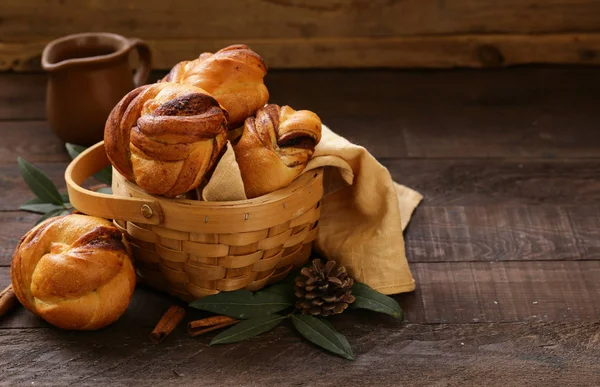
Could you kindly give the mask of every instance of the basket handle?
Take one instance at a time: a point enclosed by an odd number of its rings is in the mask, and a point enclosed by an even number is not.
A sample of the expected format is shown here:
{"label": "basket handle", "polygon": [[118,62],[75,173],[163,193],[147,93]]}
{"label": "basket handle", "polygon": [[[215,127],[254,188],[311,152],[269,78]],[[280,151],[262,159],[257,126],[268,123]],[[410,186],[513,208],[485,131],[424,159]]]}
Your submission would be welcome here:
{"label": "basket handle", "polygon": [[69,165],[65,172],[65,177],[70,203],[78,210],[86,214],[110,219],[132,221],[132,222],[157,225],[161,223],[162,217],[162,211],[158,202],[146,199],[111,195],[91,191],[80,186],[86,179],[110,164],[104,148],[104,142],[99,142],[78,155]]}

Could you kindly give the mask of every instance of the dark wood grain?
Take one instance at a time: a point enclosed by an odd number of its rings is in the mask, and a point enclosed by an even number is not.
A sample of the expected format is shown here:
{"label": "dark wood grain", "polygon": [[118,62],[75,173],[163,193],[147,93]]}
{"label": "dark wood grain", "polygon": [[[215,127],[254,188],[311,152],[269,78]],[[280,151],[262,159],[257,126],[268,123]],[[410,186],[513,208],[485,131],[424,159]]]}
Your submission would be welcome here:
{"label": "dark wood grain", "polygon": [[374,322],[366,318],[351,324],[335,324],[347,335],[356,355],[356,361],[352,362],[325,354],[290,332],[289,327],[283,326],[250,341],[230,345],[209,347],[210,336],[191,339],[180,328],[162,344],[155,345],[148,340],[146,331],[136,329],[120,330],[109,328],[96,333],[68,332],[51,329],[0,329],[0,346],[4,349],[0,360],[0,385],[54,385],[58,381],[64,385],[159,386],[176,385],[212,386],[217,385],[247,386],[266,385],[297,386],[332,386],[361,384],[383,386],[412,385],[441,385],[448,386],[471,385],[499,386],[514,385],[536,385],[595,386],[600,372],[598,332],[600,325],[590,322],[433,325],[399,324],[391,320]]}
{"label": "dark wood grain", "polygon": [[[565,204],[576,203],[584,205],[597,204],[600,199],[600,182],[596,178],[600,173],[600,162],[592,160],[547,161],[527,160],[476,160],[472,159],[460,160],[383,159],[382,163],[389,169],[395,181],[415,189],[425,196],[423,205],[434,206],[459,205],[463,206],[495,204],[514,205],[537,204]],[[17,210],[22,203],[33,196],[21,177],[16,164],[0,165],[0,188],[3,194],[0,210],[9,211]],[[65,191],[64,173],[67,163],[35,163],[54,181],[61,191]]]}
{"label": "dark wood grain", "polygon": [[43,162],[68,162],[70,159],[64,147],[64,143],[55,136],[45,121],[0,121],[0,137],[2,141],[0,145],[0,164],[15,164],[17,157],[21,157],[32,163]]}
{"label": "dark wood grain", "polygon": [[[496,205],[464,206],[452,206],[434,207],[423,204],[415,213],[405,234],[407,256],[410,263],[427,262],[478,262],[501,261],[541,261],[586,260],[597,259],[600,254],[600,207],[594,205],[580,206],[546,205],[534,206]],[[8,266],[13,251],[19,240],[34,224],[41,215],[22,212],[0,212],[0,266]]]}
{"label": "dark wood grain", "polygon": [[35,74],[25,74],[5,73],[0,73],[0,119],[5,120],[28,120],[45,118],[45,91],[47,76],[41,73]]}
{"label": "dark wood grain", "polygon": [[[265,80],[274,103],[287,104],[299,109],[312,109],[326,118],[337,116],[398,116],[398,112],[410,112],[415,105],[430,113],[448,106],[461,105],[487,107],[493,110],[507,105],[517,109],[521,106],[537,106],[542,113],[551,114],[553,109],[566,105],[561,111],[571,114],[595,106],[600,85],[600,75],[595,68],[524,68],[477,71],[426,71],[422,70],[404,71],[380,70],[270,70]],[[45,118],[45,91],[46,75],[42,73],[26,74],[0,73],[0,119],[32,120]],[[163,76],[165,72],[153,72],[149,82],[153,82]],[[501,117],[492,116],[489,123]],[[469,121],[468,117],[463,117],[465,122]]]}
{"label": "dark wood grain", "polygon": [[435,206],[503,204],[507,205],[544,204],[567,204],[590,205],[598,203],[600,199],[600,182],[597,178],[600,174],[600,159],[576,160],[479,159],[421,159],[417,160],[407,159],[380,160],[390,171],[394,180],[415,189],[424,195],[423,205]]}
{"label": "dark wood grain", "polygon": [[[506,106],[519,112],[536,111],[551,116],[553,110],[571,115],[580,110],[590,112],[600,88],[600,74],[593,69],[541,68],[537,67],[505,70],[469,71],[424,71],[356,70],[330,71],[322,70],[270,71],[265,80],[270,92],[272,101],[315,111],[326,116],[395,116],[401,118],[411,114],[413,110],[432,119],[439,118],[438,125],[443,125],[445,116],[437,117],[435,111],[442,111],[454,120],[459,119],[463,126],[475,119],[455,114],[451,110],[460,106],[486,108],[491,112],[507,111]],[[490,124],[502,117],[493,114],[487,117]],[[525,117],[511,116],[521,121]],[[480,126],[480,131],[488,129]],[[502,129],[512,130],[509,126]]]}
{"label": "dark wood grain", "polygon": [[[418,323],[472,323],[538,321],[595,321],[600,315],[600,265],[599,260],[578,262],[460,262],[438,263],[411,263],[411,269],[417,283],[417,291],[396,297],[406,313],[406,321]],[[155,324],[166,307],[175,300],[144,288],[138,288],[129,309],[117,324],[122,329],[136,326],[150,328]],[[45,326],[40,320],[32,318],[30,313],[22,309],[0,321],[0,327],[12,327],[25,328]],[[8,268],[0,268],[0,286],[6,287],[10,283]],[[372,319],[377,320],[385,317],[374,315]]]}
{"label": "dark wood grain", "polygon": [[[486,107],[450,107],[431,109],[413,106],[400,109],[391,114],[352,116],[322,114],[324,122],[332,129],[352,142],[365,146],[376,158],[503,158],[510,157],[548,159],[567,158],[586,159],[600,156],[600,132],[594,130],[600,123],[600,117],[597,121],[586,117],[597,117],[592,111],[567,114],[555,111],[550,114],[543,113],[543,106],[529,109],[506,107],[501,109]],[[19,156],[33,162],[60,162],[69,160],[63,144],[52,132],[45,121],[0,121],[0,135],[4,140],[0,145],[0,164],[11,163]],[[485,136],[480,134],[484,126]]]}
{"label": "dark wood grain", "polygon": [[[0,385],[174,385],[326,385],[363,384],[368,385],[596,385],[600,374],[600,302],[600,145],[598,104],[600,73],[597,69],[521,68],[508,71],[271,71],[267,78],[273,101],[318,111],[326,124],[355,142],[365,145],[390,171],[395,180],[421,192],[425,197],[405,233],[407,255],[417,284],[416,292],[395,296],[406,313],[408,324],[401,324],[386,316],[365,312],[354,312],[331,320],[352,342],[358,360],[353,363],[324,354],[300,339],[285,326],[249,342],[219,347],[207,347],[212,335],[189,339],[182,324],[163,344],[156,346],[147,339],[148,333],[174,299],[140,285],[125,315],[117,323],[97,332],[60,332],[21,307],[0,320]],[[19,174],[15,159],[19,155],[38,165],[64,190],[63,174],[68,160],[61,143],[48,130],[43,111],[45,75],[0,74],[0,287],[8,286],[10,257],[21,236],[35,223],[39,215],[16,211],[21,203],[33,197]],[[191,318],[203,315],[193,310]]]}
{"label": "dark wood grain", "polygon": [[411,268],[418,286],[416,292],[400,296],[400,303],[408,312],[408,320],[412,322],[443,323],[541,321],[560,321],[581,320],[596,321],[600,315],[600,284],[600,261],[567,262],[484,262],[412,263]]}
{"label": "dark wood grain", "polygon": [[[132,1],[126,4],[118,1],[106,1],[99,4],[90,1],[68,2],[55,4],[40,0],[31,0],[25,4],[15,0],[5,0],[1,33],[5,42],[33,42],[80,31],[111,31],[128,36],[138,36],[145,39],[185,40],[189,45],[223,39],[242,40],[270,39],[295,41],[312,38],[378,38],[423,35],[452,35],[462,33],[523,33],[537,34],[563,32],[597,32],[600,7],[592,0],[580,0],[575,8],[568,0],[556,1],[544,7],[532,0],[506,0],[501,4],[494,2],[475,2],[468,0],[455,0],[451,5],[434,2],[425,4],[417,0],[406,0],[401,2],[352,0],[340,2],[334,0],[302,1],[264,0],[260,1],[224,0],[218,3],[199,1],[190,4],[185,1],[173,1],[172,7],[166,9],[160,1]],[[203,15],[203,23],[199,24],[196,15]],[[27,28],[24,24],[40,26],[36,28]],[[102,14],[112,15],[108,18],[97,17]],[[324,56],[336,56],[334,52]]]}
{"label": "dark wood grain", "polygon": [[578,248],[581,254],[591,260],[600,260],[600,215],[595,211],[589,211],[586,207],[575,206],[567,209],[567,214],[573,230],[573,235]]}
{"label": "dark wood grain", "polygon": [[593,205],[570,206],[552,205],[521,206],[507,205],[453,206],[433,207],[423,204],[415,213],[405,234],[407,255],[410,262],[518,261],[573,260],[584,260],[597,259],[600,251],[600,207]]}
{"label": "dark wood grain", "polygon": [[403,129],[404,142],[408,157],[431,158],[454,158],[458,156],[465,158],[503,158],[507,157],[555,159],[560,158],[591,158],[600,156],[600,133],[597,129],[600,125],[600,116],[593,112],[597,109],[588,103],[581,104],[567,100],[565,95],[565,100],[556,104],[523,102],[519,101],[493,104],[479,101],[475,104],[466,103],[456,106],[450,105],[419,109],[409,106],[399,109],[396,114],[400,117],[398,127]]}
{"label": "dark wood grain", "polygon": [[[591,69],[524,69],[507,71],[465,72],[461,71],[271,71],[266,80],[270,89],[272,101],[318,112],[325,124],[350,140],[365,146],[377,157],[391,158],[400,157],[434,158],[479,157],[583,158],[599,156],[600,135],[596,129],[600,123],[600,116],[596,113],[597,97],[600,93],[600,76]],[[63,161],[65,156],[60,144],[42,122],[11,122],[0,123],[0,134],[8,140],[0,144],[0,164],[9,161],[16,155],[47,161]],[[41,74],[0,74],[0,119],[39,120],[45,118],[44,105],[45,76]],[[154,72],[151,80],[157,80],[164,73]],[[28,144],[18,138],[29,138]],[[18,137],[23,130],[27,137]]]}
{"label": "dark wood grain", "polygon": [[10,265],[12,255],[22,236],[29,231],[41,216],[37,214],[22,211],[18,212],[0,212],[0,266],[6,266]]}
{"label": "dark wood grain", "polygon": [[[2,199],[0,202],[0,211],[13,211],[18,210],[20,205],[26,201],[35,197],[24,181],[17,166],[16,161],[12,164],[0,165],[0,190],[2,193]],[[66,185],[64,179],[64,172],[68,163],[53,163],[49,164],[43,163],[34,163],[34,165],[41,169],[55,184],[61,193],[66,192]]]}
{"label": "dark wood grain", "polygon": [[[595,0],[578,0],[576,8],[567,0],[555,1],[541,8],[536,0],[505,0],[500,4],[493,1],[453,0],[450,5],[443,2],[364,0],[303,0],[225,0],[217,2],[206,0],[193,2],[173,1],[168,9],[159,1],[130,1],[125,4],[119,1],[51,2],[44,0],[4,0],[1,25],[0,70],[39,70],[40,55],[45,44],[54,38],[82,31],[107,31],[146,39],[153,49],[153,66],[167,70],[178,61],[196,58],[200,52],[217,50],[230,44],[247,43],[263,56],[270,67],[425,67],[494,66],[533,63],[599,64],[600,58],[597,54],[600,44],[597,22],[600,8]],[[197,15],[202,15],[202,23],[197,22]]]}

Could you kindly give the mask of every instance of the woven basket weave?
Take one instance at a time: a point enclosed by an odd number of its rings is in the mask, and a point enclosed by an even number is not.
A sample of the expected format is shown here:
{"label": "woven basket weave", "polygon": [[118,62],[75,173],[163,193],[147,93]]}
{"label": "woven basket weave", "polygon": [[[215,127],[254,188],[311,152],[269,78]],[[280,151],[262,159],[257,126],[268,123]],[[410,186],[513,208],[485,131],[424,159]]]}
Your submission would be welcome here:
{"label": "woven basket weave", "polygon": [[103,143],[98,143],[75,158],[68,167],[65,174],[70,200],[73,206],[81,212],[114,220],[115,225],[120,228],[133,247],[136,269],[144,281],[186,301],[225,291],[244,289],[254,291],[284,278],[294,268],[303,265],[310,257],[312,242],[317,236],[320,211],[319,202],[323,194],[323,170],[316,170],[302,175],[286,188],[254,199],[231,202],[209,202],[179,199],[169,199],[148,194],[113,170],[113,196],[94,192],[81,187],[85,180],[104,167],[110,164],[106,156]]}

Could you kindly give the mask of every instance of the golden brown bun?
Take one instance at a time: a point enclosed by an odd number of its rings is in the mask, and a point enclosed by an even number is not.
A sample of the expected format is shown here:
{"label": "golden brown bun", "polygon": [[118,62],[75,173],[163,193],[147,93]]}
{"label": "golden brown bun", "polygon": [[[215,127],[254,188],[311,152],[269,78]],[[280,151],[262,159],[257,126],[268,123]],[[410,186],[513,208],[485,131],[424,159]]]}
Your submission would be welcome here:
{"label": "golden brown bun", "polygon": [[151,194],[174,197],[196,188],[216,161],[227,140],[227,113],[212,96],[205,91],[192,85],[169,83],[157,83],[136,88],[125,96],[113,109],[106,123],[104,136],[106,152],[113,166],[124,176]]}
{"label": "golden brown bun", "polygon": [[33,228],[22,238],[14,253],[11,268],[11,277],[14,290],[21,304],[29,310],[55,326],[65,329],[88,330],[99,329],[117,320],[126,310],[135,287],[135,273],[127,247],[121,233],[108,220],[82,215],[68,215],[60,217],[51,218]]}
{"label": "golden brown bun", "polygon": [[288,106],[280,107],[274,104],[269,104],[263,108],[259,109],[255,117],[249,117],[245,122],[242,136],[234,147],[237,161],[239,165],[247,197],[252,198],[271,192],[289,185],[304,169],[321,137],[321,121],[315,113],[306,110],[296,111]]}
{"label": "golden brown bun", "polygon": [[254,115],[256,111],[267,103],[269,94],[263,80],[267,71],[265,63],[260,56],[245,45],[233,45],[220,50],[214,54],[208,53],[201,54],[197,60],[179,62],[162,81],[192,84],[205,90],[218,100],[229,113],[229,128],[234,129],[242,125],[247,117]]}

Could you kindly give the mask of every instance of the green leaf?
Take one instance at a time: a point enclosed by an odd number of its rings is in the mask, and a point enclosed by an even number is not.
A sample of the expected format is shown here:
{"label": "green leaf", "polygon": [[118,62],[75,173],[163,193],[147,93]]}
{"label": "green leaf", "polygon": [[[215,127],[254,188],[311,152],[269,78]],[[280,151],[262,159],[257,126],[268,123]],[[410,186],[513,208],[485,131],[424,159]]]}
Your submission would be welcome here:
{"label": "green leaf", "polygon": [[[94,173],[94,177],[99,181],[110,186],[112,183],[112,170],[110,166],[104,168],[95,174]],[[88,149],[82,146],[70,143],[66,143],[65,146],[69,154],[72,159],[76,158],[79,154]]]}
{"label": "green leaf", "polygon": [[30,200],[24,203],[23,205],[37,204],[41,204],[46,203],[43,200],[37,197],[35,198]]}
{"label": "green leaf", "polygon": [[216,336],[210,343],[210,345],[232,343],[248,339],[259,335],[272,329],[281,323],[281,322],[288,317],[274,314],[254,318],[243,321],[230,328]]}
{"label": "green leaf", "polygon": [[65,215],[70,213],[70,210],[62,209],[63,208],[59,209],[58,209],[50,211],[43,215],[36,223],[36,225],[50,218]]}
{"label": "green leaf", "polygon": [[337,332],[331,324],[323,319],[309,315],[299,314],[291,315],[293,324],[299,333],[308,340],[315,344],[333,353],[350,360],[354,360],[354,355],[350,346],[347,340],[341,333]]}
{"label": "green leaf", "polygon": [[25,204],[19,207],[22,210],[36,213],[45,214],[54,210],[61,210],[65,209],[65,207],[61,205],[61,206],[49,203],[42,203],[38,204]]}
{"label": "green leaf", "polygon": [[95,178],[102,183],[109,185],[109,186],[112,185],[112,169],[110,166],[104,168],[95,174],[94,173],[94,178]]}
{"label": "green leaf", "polygon": [[[36,205],[39,204],[51,204],[53,203],[48,203],[44,201],[38,197],[35,198],[30,200],[24,203],[22,206]],[[61,194],[61,196],[64,203],[62,204],[66,205],[70,205],[68,193]]]}
{"label": "green leaf", "polygon": [[110,187],[102,187],[95,191],[97,192],[107,194],[113,194],[112,188]]}
{"label": "green leaf", "polygon": [[280,284],[273,285],[263,289],[262,291],[277,294],[285,297],[290,303],[290,304],[294,304],[295,300],[294,291],[294,285],[287,283],[278,283]]}
{"label": "green leaf", "polygon": [[71,159],[75,159],[79,154],[86,150],[86,148],[82,146],[70,143],[66,143],[65,146],[67,151],[71,158]]}
{"label": "green leaf", "polygon": [[381,313],[384,313],[403,320],[404,315],[398,303],[392,298],[384,295],[376,291],[365,284],[356,282],[352,288],[352,295],[355,297],[355,301],[349,306],[354,309],[366,309]]}
{"label": "green leaf", "polygon": [[240,319],[248,319],[266,315],[276,313],[292,306],[292,303],[284,296],[279,294],[262,291],[254,294],[246,290],[239,290],[231,292],[223,292],[194,301],[190,305],[191,307],[207,311]]}
{"label": "green leaf", "polygon": [[59,205],[64,204],[61,196],[53,182],[40,170],[25,160],[19,157],[18,162],[21,174],[32,192],[36,194],[40,199],[46,203],[51,203]]}

